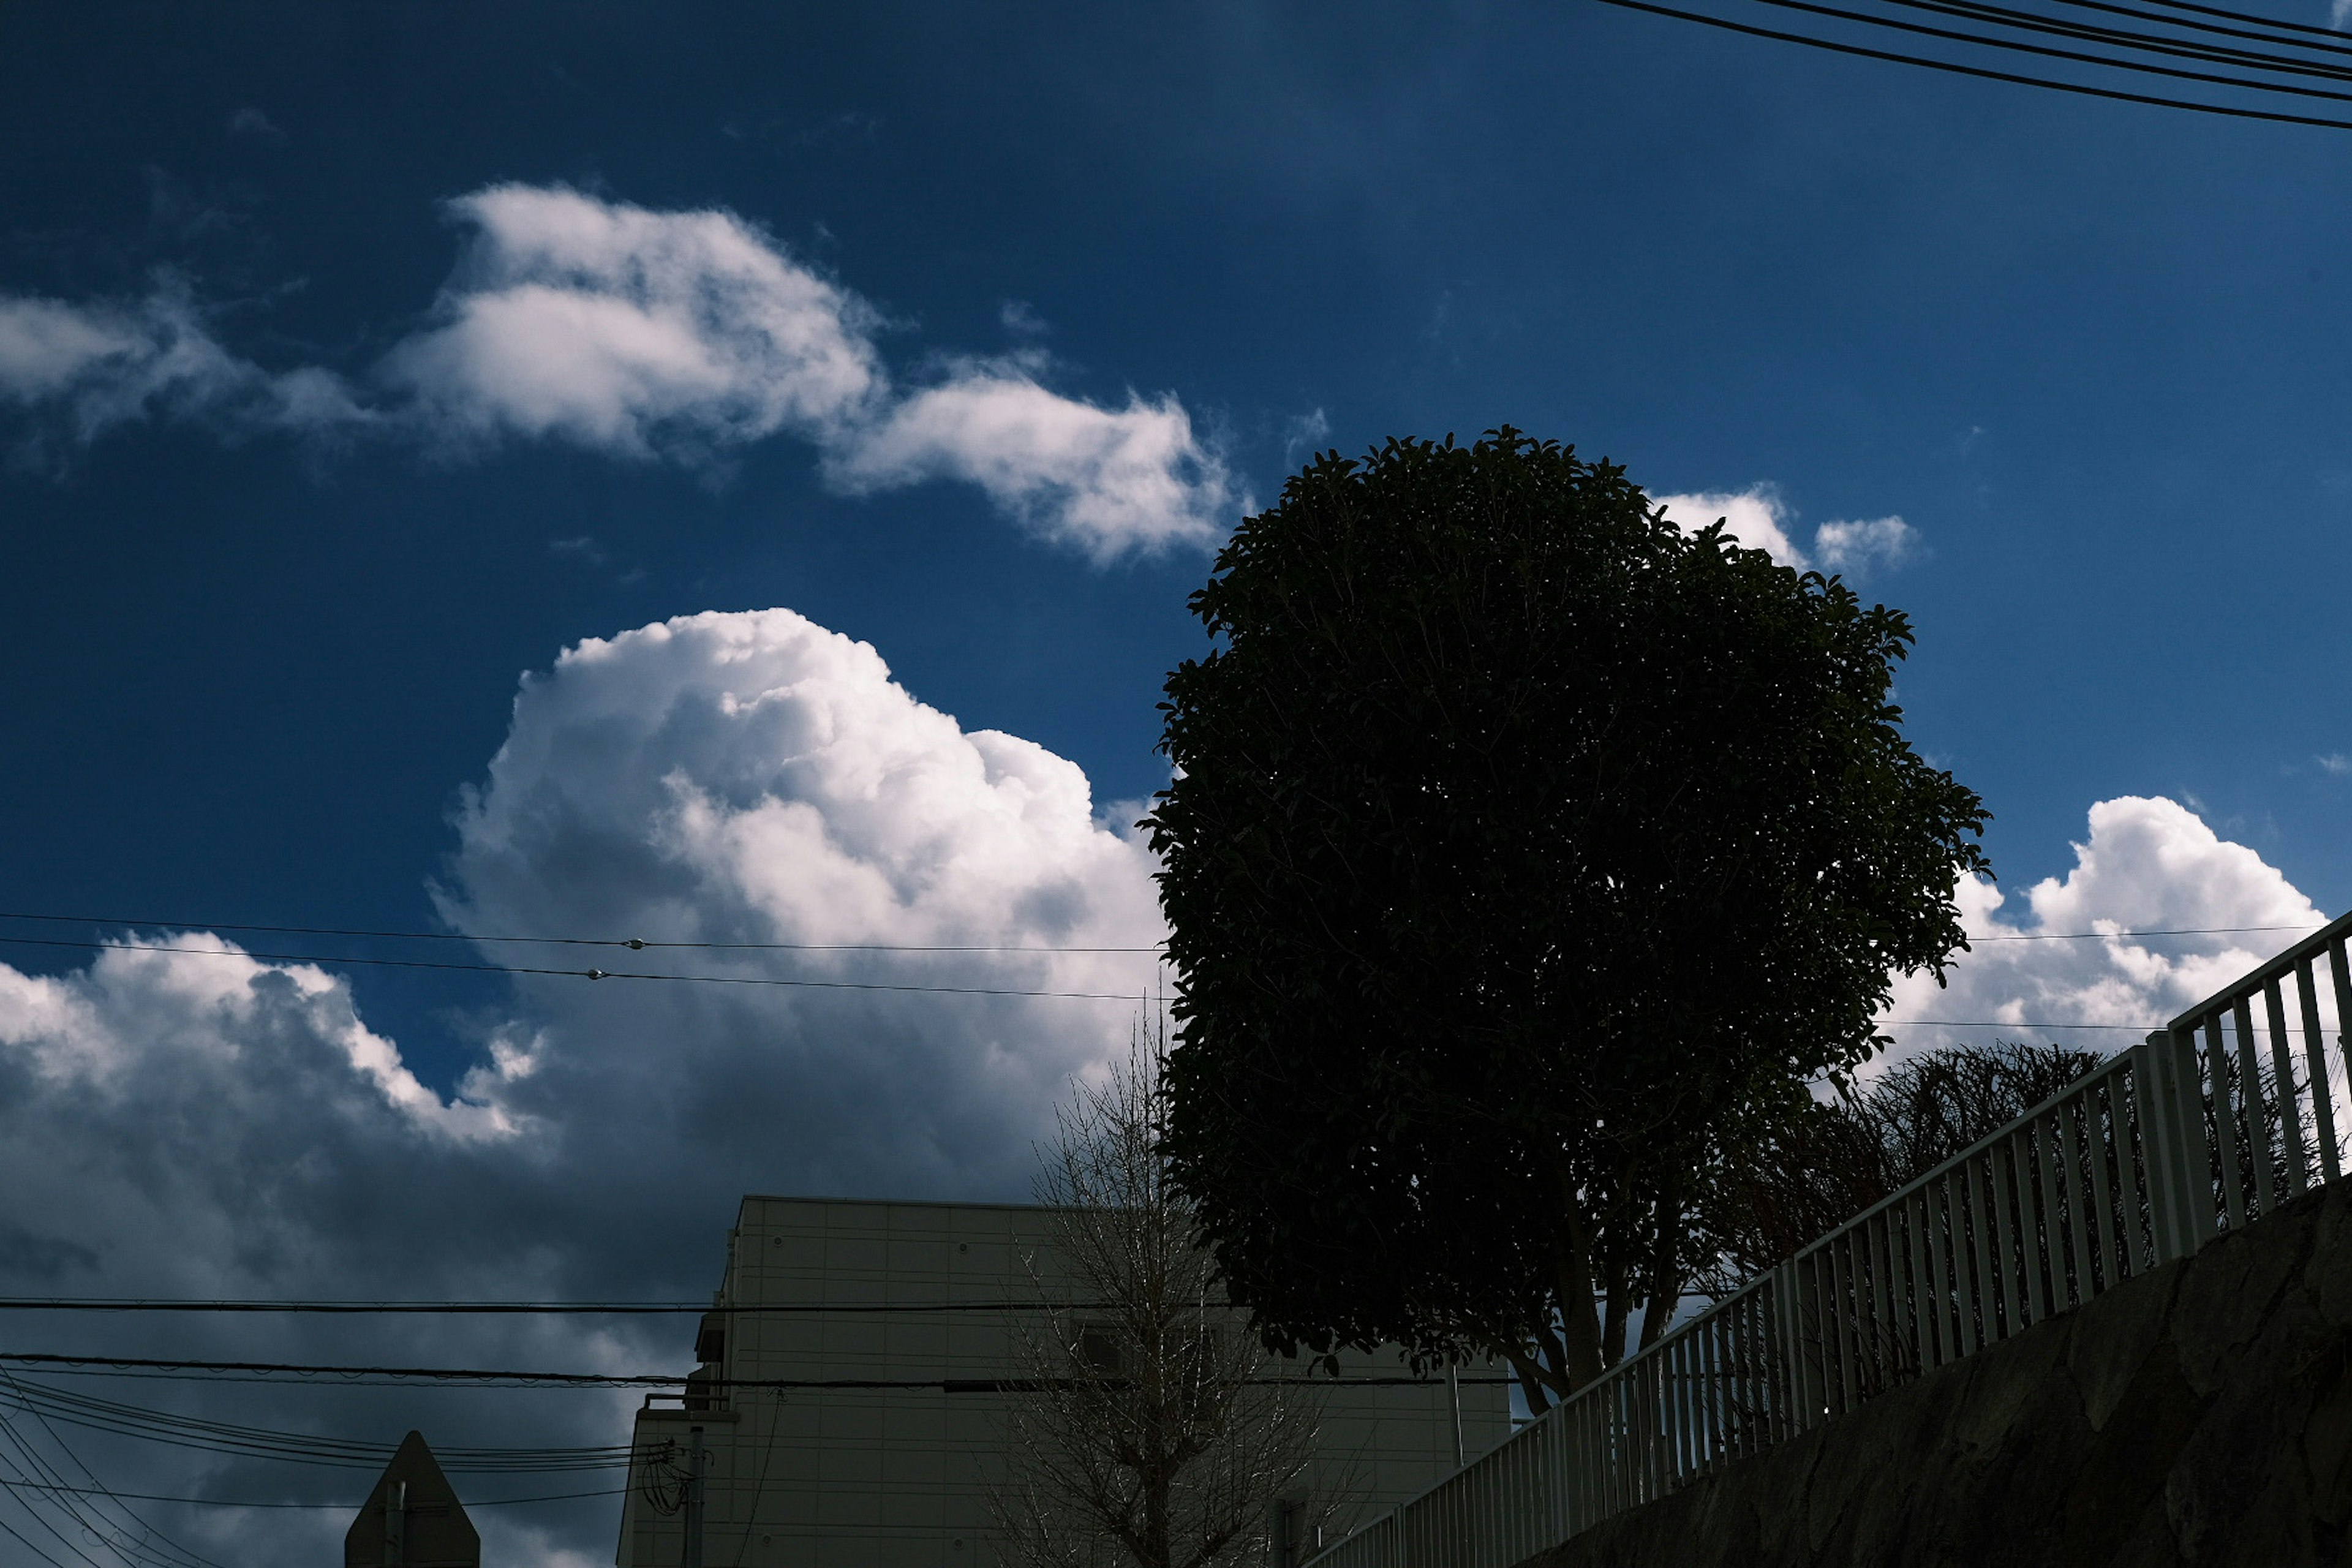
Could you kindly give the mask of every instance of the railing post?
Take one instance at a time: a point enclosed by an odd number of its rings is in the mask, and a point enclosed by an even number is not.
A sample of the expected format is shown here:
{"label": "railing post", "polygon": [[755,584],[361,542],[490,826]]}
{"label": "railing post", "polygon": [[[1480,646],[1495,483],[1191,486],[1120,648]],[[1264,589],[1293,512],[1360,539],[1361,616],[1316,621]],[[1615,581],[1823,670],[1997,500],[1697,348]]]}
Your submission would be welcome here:
{"label": "railing post", "polygon": [[2146,1171],[2154,1256],[2152,1263],[2158,1267],[2184,1254],[2185,1250],[2177,1238],[2177,1169],[2179,1163],[2168,1110],[2173,1096],[2168,1092],[2169,1034],[2160,1031],[2151,1033],[2133,1050],[2132,1091]]}
{"label": "railing post", "polygon": [[2176,1104],[2179,1121],[2179,1183],[2188,1252],[2193,1253],[2219,1235],[2219,1220],[2212,1177],[2211,1146],[2204,1115],[2205,1076],[2199,1059],[2199,1039],[2194,1026],[2174,1034]]}
{"label": "railing post", "polygon": [[2135,1052],[2134,1084],[2147,1154],[2158,1264],[2190,1255],[2216,1233],[2210,1189],[2210,1161],[2192,1031],[2154,1031]]}
{"label": "railing post", "polygon": [[1790,1436],[1810,1429],[1822,1418],[1826,1398],[1826,1368],[1822,1362],[1829,1348],[1822,1330],[1818,1274],[1819,1251],[1814,1251],[1782,1263],[1775,1270],[1775,1294],[1780,1309],[1783,1343],[1788,1367],[1788,1388]]}

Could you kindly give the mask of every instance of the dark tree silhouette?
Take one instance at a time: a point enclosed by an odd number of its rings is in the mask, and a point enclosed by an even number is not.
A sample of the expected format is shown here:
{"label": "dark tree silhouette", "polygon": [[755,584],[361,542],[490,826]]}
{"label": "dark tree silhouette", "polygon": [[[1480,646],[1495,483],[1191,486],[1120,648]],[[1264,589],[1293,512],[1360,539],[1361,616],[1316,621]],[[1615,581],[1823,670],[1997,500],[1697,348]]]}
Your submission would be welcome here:
{"label": "dark tree silhouette", "polygon": [[1274,509],[1243,522],[1191,605],[1216,645],[1169,678],[1163,748],[1176,773],[1148,822],[1160,854],[1182,1039],[1170,1059],[1171,1173],[1199,1209],[1227,1285],[1278,1350],[1405,1342],[1424,1362],[1505,1356],[1538,1405],[1590,1380],[1620,1353],[1631,1315],[1684,1289],[1699,1184],[1806,1100],[1806,1079],[1847,1072],[1869,1054],[1891,973],[1940,967],[1963,940],[1952,893],[1957,875],[1983,868],[1979,798],[1911,752],[1887,694],[1913,635],[1904,616],[1728,541],[1719,526],[1685,535],[1614,467],[1501,429],[1472,447],[1395,440],[1358,463],[1329,453],[1289,481]]}

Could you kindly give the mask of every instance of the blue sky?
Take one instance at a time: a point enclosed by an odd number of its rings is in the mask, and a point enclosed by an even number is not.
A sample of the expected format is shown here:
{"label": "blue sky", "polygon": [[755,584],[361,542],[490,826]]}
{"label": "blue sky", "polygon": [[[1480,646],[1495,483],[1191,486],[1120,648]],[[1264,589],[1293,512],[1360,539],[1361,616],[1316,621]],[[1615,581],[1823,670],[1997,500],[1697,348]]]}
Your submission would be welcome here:
{"label": "blue sky", "polygon": [[[150,920],[603,933],[723,883],[736,940],[910,940],[894,931],[1151,936],[1146,866],[1108,805],[1153,790],[1159,679],[1201,644],[1184,608],[1219,531],[1313,448],[1513,425],[1624,463],[1654,493],[1741,495],[1819,562],[1822,525],[1902,519],[1902,552],[1850,557],[1863,589],[1912,612],[1921,641],[1901,683],[1915,742],[1986,796],[2010,921],[2029,885],[2061,878],[2034,921],[2286,921],[2351,902],[2347,632],[2352,141],[2344,132],[2237,123],[1849,60],[1583,5],[1354,7],[133,6],[16,7],[0,25],[0,908]],[[926,1140],[855,1159],[776,1146],[683,1092],[663,1133],[732,1151],[659,1195],[703,1205],[703,1230],[601,1260],[565,1251],[592,1224],[549,1188],[478,1238],[545,1231],[551,1260],[530,1280],[468,1274],[476,1289],[705,1289],[733,1193],[751,1187],[1016,1194],[1037,1104],[1124,1028],[1118,1008],[1002,1013],[928,996],[898,1012],[648,1013],[629,1047],[560,991],[446,974],[327,972],[299,1028],[404,1114],[559,1127],[602,1089],[524,1102],[577,1049],[585,1084],[657,1037],[745,1092],[857,1105],[864,1041],[1045,1041],[1013,1079],[919,1111]],[[710,387],[663,381],[616,426],[525,417],[530,338],[465,339],[484,303],[581,282],[579,254],[532,260],[556,214],[725,238],[776,288],[814,288],[862,382],[823,408],[772,406],[780,348],[761,338]],[[845,879],[921,843],[997,843],[971,815],[919,803],[884,821],[852,770],[793,794],[750,740],[688,743],[656,713],[736,711],[730,647],[890,756],[950,759],[1003,801],[1059,802],[973,864],[1033,866],[851,919],[809,891],[841,845]],[[296,1026],[166,983],[94,970],[87,953],[7,948],[0,1044],[67,1052],[68,1016],[148,1017],[159,984],[181,1023],[98,1029],[120,1051],[177,1038],[166,1078]],[[71,1289],[365,1291],[365,1266],[247,1261],[217,1277],[159,1265],[125,1233]],[[455,1182],[446,1134],[404,1126],[290,1229],[343,1226],[371,1182]],[[1026,476],[987,478],[979,438],[941,418],[1022,398],[1046,420]],[[2088,1004],[2097,976],[2003,974],[1964,1005]],[[1051,433],[1077,427],[1166,446],[1078,482]],[[41,381],[26,332],[116,332],[114,355]],[[548,673],[564,648],[709,611],[719,620]],[[215,357],[142,401],[137,369],[165,338]],[[307,1114],[235,1073],[258,1148]],[[0,1251],[19,1289],[66,1277],[20,1223]],[[2189,965],[2097,1015],[2132,1019],[2209,972]],[[595,1521],[530,1538],[547,1561],[599,1551]],[[1134,964],[1055,973],[1070,988],[1148,985]],[[719,312],[698,342],[733,354],[751,315]],[[91,1124],[90,1139],[135,1139],[155,1105]],[[871,643],[903,693],[819,632]],[[2082,859],[2094,805],[2110,806],[2106,858]],[[361,1026],[412,1077],[362,1065]],[[501,231],[494,193],[542,205]],[[794,802],[834,837],[794,839]],[[560,370],[534,396],[587,396]],[[1084,915],[1035,915],[1074,888]]]}

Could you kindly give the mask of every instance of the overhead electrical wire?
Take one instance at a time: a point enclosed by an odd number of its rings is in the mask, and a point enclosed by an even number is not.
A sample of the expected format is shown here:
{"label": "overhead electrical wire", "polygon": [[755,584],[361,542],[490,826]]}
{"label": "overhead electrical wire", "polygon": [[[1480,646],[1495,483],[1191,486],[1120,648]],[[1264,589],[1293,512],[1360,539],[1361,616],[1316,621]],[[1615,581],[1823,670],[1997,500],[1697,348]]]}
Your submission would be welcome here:
{"label": "overhead electrical wire", "polygon": [[[2055,4],[2186,29],[2314,50],[2325,53],[2352,56],[2352,43],[2345,43],[2346,35],[2331,28],[2255,17],[2247,14],[2216,10],[2200,6],[2180,6],[2181,10],[2197,11],[2251,24],[2252,27],[2225,25],[2175,16],[2160,16],[2129,5],[2114,4],[2109,0],[2054,0]],[[2257,31],[2253,27],[2308,31],[2331,41],[2324,43],[2278,37],[2274,34]],[[2168,0],[2149,0],[2149,4],[2165,5]]]}
{"label": "overhead electrical wire", "polygon": [[1104,1310],[1109,1303],[1004,1300],[895,1303],[878,1302],[831,1303],[800,1302],[718,1306],[695,1302],[289,1300],[137,1298],[58,1298],[0,1297],[0,1310],[158,1311],[357,1314],[508,1315],[687,1315],[943,1313],[1018,1310],[1062,1311]]}
{"label": "overhead electrical wire", "polygon": [[[469,933],[324,926],[280,925],[205,920],[163,920],[26,911],[0,911],[0,921],[189,931],[257,931],[265,933],[341,936],[394,941],[615,947],[632,950],[918,953],[1159,953],[1166,942],[1135,945],[827,943],[694,942],[570,935],[522,934],[479,935]],[[1972,938],[1977,941],[2048,941],[2099,938],[2256,933],[2316,929],[2317,922],[2215,928],[2156,928],[2113,931],[2043,932]],[[300,962],[349,962],[321,955]],[[69,945],[101,948],[114,943],[87,942]]]}
{"label": "overhead electrical wire", "polygon": [[254,931],[274,934],[323,935],[410,941],[614,947],[632,950],[667,949],[725,951],[936,952],[1148,953],[1159,952],[1163,944],[1132,945],[822,943],[689,942],[625,938],[535,935],[479,935],[457,932],[261,924],[211,921],[165,921],[0,910],[0,920],[136,928]]}
{"label": "overhead electrical wire", "polygon": [[[2186,80],[2351,103],[2352,94],[2321,89],[2197,71],[2114,55],[2091,54],[2015,39],[1945,28],[1806,0],[1753,0],[1774,8],[2020,53]],[[2031,30],[2068,33],[2067,24],[2011,20],[2029,15],[1987,5],[1967,9],[1929,0],[1880,0],[1881,4],[1957,16]],[[2201,58],[2216,64],[2243,64],[2229,57],[2244,51],[2225,51],[2191,43],[2129,45],[2183,58]],[[2283,60],[2257,68],[2284,72],[2300,72],[2305,67]]]}
{"label": "overhead electrical wire", "polygon": [[[611,1388],[628,1387],[682,1388],[689,1379],[677,1373],[616,1373],[211,1361],[189,1358],[137,1358],[54,1352],[0,1352],[0,1363],[81,1368],[160,1369],[184,1372],[263,1373],[313,1377],[389,1377],[432,1382],[508,1383]],[[951,1392],[1019,1391],[1026,1383],[1017,1379],[713,1378],[697,1382],[714,1388],[805,1390],[941,1390]],[[1266,1378],[1251,1380],[1270,1384],[1302,1382],[1351,1385],[1423,1385],[1431,1379],[1342,1376],[1335,1378]]]}
{"label": "overhead electrical wire", "polygon": [[[349,1500],[320,1501],[263,1500],[139,1493],[99,1489],[79,1489],[18,1481],[16,1485],[18,1489],[73,1493],[99,1493],[125,1501],[155,1502],[241,1509],[322,1510],[351,1511],[353,1506]],[[619,1496],[630,1489],[625,1487],[557,1493],[500,1498],[467,1498],[463,1500],[466,1510],[492,1507]]]}
{"label": "overhead electrical wire", "polygon": [[2317,930],[2326,922],[2304,922],[2295,924],[2216,928],[2178,928],[2106,931],[2050,932],[1970,936],[1969,943],[2043,941],[2102,940],[2163,936],[2263,933]]}
{"label": "overhead electrical wire", "polygon": [[[41,1499],[70,1518],[89,1536],[101,1542],[122,1561],[149,1564],[152,1568],[224,1568],[219,1563],[187,1548],[151,1524],[108,1488],[57,1431],[45,1413],[18,1399],[18,1411],[31,1415],[51,1445],[91,1484],[89,1489],[73,1488],[60,1494],[54,1489],[65,1484],[64,1473],[28,1443],[5,1414],[0,1414],[0,1428],[38,1481],[22,1478],[9,1487],[28,1513],[35,1511],[22,1495],[22,1488],[38,1485],[47,1494]],[[24,1395],[26,1386],[13,1374],[0,1371],[0,1383],[11,1394]],[[78,1499],[91,1494],[98,1500],[85,1503]]]}
{"label": "overhead electrical wire", "polygon": [[362,956],[268,952],[124,942],[102,942],[0,935],[0,943],[89,951],[152,952],[284,963],[360,965],[416,970],[446,971],[604,980],[668,982],[751,986],[1014,997],[1046,997],[1136,1002],[1148,999],[1140,994],[1097,993],[1027,988],[958,986],[787,977],[689,974],[568,969]]}
{"label": "overhead electrical wire", "polygon": [[2343,33],[2337,28],[2263,16],[2255,14],[2191,3],[2191,0],[2147,0],[2147,4],[2174,11],[2192,13],[2254,24],[2273,28],[2330,37],[2343,37]]}
{"label": "overhead electrical wire", "polygon": [[[1596,0],[1599,4],[1692,23],[1756,37],[1791,43],[1850,56],[1909,65],[1948,73],[2107,100],[2255,121],[2352,131],[2352,119],[2335,119],[2233,103],[2176,98],[1969,64],[1962,61],[1916,55],[1758,25],[1640,0]],[[2047,54],[2053,51],[1998,39],[1956,35],[1990,47]],[[2102,58],[2094,64],[2136,68],[2130,62]],[[2249,85],[2273,90],[2286,90],[2274,84],[2255,82]],[[1878,23],[1904,28],[1904,24]]]}
{"label": "overhead electrical wire", "polygon": [[[0,943],[101,952],[118,950],[245,959],[248,961],[332,964],[568,978],[984,996],[1151,1002],[1149,994],[769,976],[660,973],[333,954],[274,952],[194,947],[177,944],[0,935]],[[204,922],[215,929],[349,935],[391,940],[473,941],[617,946],[635,949],[663,947],[789,951],[867,951],[887,952],[1157,952],[1159,948],[930,947],[859,944],[828,947],[803,944],[662,943],[636,940],[551,936],[464,937],[446,932],[408,932],[346,928],[266,926],[231,922]],[[2140,939],[2157,937],[2264,933],[2316,929],[2305,923],[2217,928],[2157,928],[2108,931],[2000,933],[1971,937],[1969,943]],[[2111,1030],[2142,1028],[2137,1025],[1926,1019],[1885,1020],[1890,1026],[1990,1027]],[[0,911],[0,919],[79,923],[114,923],[95,917]],[[1601,0],[1651,10],[1645,0]],[[1803,0],[1762,0],[1768,4],[1801,4]]]}
{"label": "overhead electrical wire", "polygon": [[[345,1468],[381,1469],[394,1455],[396,1445],[248,1426],[181,1415],[89,1395],[26,1378],[7,1375],[0,1384],[0,1405],[31,1414],[45,1423],[53,1420],[106,1433],[224,1454]],[[449,1473],[548,1474],[625,1468],[632,1451],[631,1444],[574,1447],[437,1447],[436,1458]]]}

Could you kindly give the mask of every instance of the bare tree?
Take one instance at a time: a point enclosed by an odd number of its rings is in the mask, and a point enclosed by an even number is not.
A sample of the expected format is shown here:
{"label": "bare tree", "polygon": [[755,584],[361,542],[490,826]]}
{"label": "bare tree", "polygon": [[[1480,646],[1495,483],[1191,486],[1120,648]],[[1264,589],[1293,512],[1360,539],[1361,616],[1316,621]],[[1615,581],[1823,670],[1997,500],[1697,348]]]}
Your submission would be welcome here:
{"label": "bare tree", "polygon": [[1702,1293],[1720,1297],[2026,1112],[2101,1065],[2098,1053],[2054,1045],[2001,1042],[1990,1047],[1963,1046],[1930,1051],[1897,1063],[1874,1079],[1777,1119],[1768,1135],[1750,1140],[1746,1157],[1727,1166],[1706,1185],[1712,1198],[1692,1233],[1702,1256],[1693,1259],[1691,1277]]}
{"label": "bare tree", "polygon": [[1061,1110],[1035,1194],[1045,1208],[1044,1247],[1030,1265],[1043,1303],[1037,1319],[1015,1332],[1027,1387],[1008,1403],[1005,1474],[991,1494],[1003,1559],[1024,1568],[1214,1568],[1278,1559],[1283,1546],[1311,1540],[1330,1509],[1307,1488],[1322,1405],[1301,1363],[1271,1360],[1243,1314],[1227,1304],[1190,1205],[1170,1186],[1161,1150],[1163,1032],[1138,1030],[1127,1060]]}

